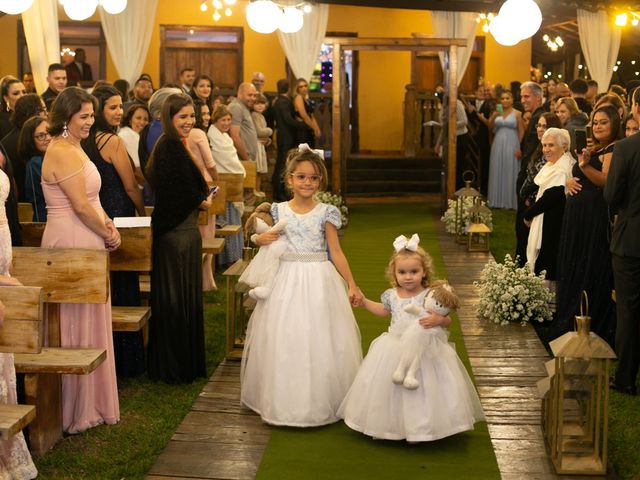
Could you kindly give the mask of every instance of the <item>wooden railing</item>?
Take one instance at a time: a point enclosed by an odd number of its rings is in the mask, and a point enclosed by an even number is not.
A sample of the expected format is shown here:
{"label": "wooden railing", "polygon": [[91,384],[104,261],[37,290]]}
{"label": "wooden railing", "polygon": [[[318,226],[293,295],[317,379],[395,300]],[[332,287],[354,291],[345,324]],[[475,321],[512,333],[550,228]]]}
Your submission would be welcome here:
{"label": "wooden railing", "polygon": [[440,100],[431,92],[427,92],[417,91],[413,83],[406,86],[404,105],[404,151],[406,156],[411,157],[428,152],[433,152],[440,134],[441,126],[436,124],[441,122],[440,113]]}

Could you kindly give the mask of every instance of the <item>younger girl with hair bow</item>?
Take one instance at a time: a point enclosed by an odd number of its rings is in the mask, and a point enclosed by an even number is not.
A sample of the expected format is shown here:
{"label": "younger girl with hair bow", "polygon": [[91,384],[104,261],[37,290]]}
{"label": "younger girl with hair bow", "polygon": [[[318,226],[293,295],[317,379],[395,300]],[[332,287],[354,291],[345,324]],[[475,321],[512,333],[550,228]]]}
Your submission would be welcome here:
{"label": "younger girl with hair bow", "polygon": [[[373,341],[358,373],[338,412],[350,428],[378,439],[405,440],[412,442],[431,441],[472,429],[475,423],[485,418],[473,384],[453,347],[448,342],[447,328],[451,322],[451,318],[423,310],[426,297],[433,284],[432,258],[419,246],[419,237],[415,233],[410,239],[400,235],[394,242],[394,251],[387,269],[387,274],[392,286],[381,295],[382,304],[366,298],[359,304],[377,316],[392,316],[389,330]],[[417,374],[418,384],[409,388],[393,379],[405,347],[401,335],[416,322],[429,331],[428,345],[421,357]]]}

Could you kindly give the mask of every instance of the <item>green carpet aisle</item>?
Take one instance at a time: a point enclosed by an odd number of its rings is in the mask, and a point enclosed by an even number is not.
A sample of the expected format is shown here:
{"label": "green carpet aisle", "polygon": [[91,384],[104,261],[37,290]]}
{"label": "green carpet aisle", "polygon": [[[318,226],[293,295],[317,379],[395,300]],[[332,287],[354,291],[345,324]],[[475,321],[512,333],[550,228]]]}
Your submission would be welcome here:
{"label": "green carpet aisle", "polygon": [[[257,478],[266,480],[279,479],[424,479],[499,479],[500,475],[486,424],[477,424],[475,430],[438,441],[411,445],[404,442],[377,441],[351,430],[341,422],[327,427],[308,429],[274,428],[259,468]],[[385,277],[385,271],[392,248],[393,239],[398,235],[417,233],[421,236],[421,244],[434,258],[438,278],[446,276],[431,215],[427,207],[415,205],[364,205],[353,208],[350,224],[346,231],[342,244],[357,282],[367,297],[377,300],[389,284]],[[356,316],[361,329],[364,353],[374,338],[387,329],[389,320],[371,315],[363,309],[356,309]],[[451,327],[451,341],[455,342],[458,354],[471,372],[457,319]]]}

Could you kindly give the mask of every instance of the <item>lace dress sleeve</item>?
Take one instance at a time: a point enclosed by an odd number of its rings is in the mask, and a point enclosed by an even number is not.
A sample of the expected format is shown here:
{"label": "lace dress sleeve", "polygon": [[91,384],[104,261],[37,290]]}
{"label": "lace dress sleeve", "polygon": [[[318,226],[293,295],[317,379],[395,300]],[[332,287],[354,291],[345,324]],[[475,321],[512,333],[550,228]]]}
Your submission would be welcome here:
{"label": "lace dress sleeve", "polygon": [[381,298],[381,302],[386,310],[390,312],[392,311],[391,301],[391,297],[392,289],[387,289],[386,291],[382,293]]}
{"label": "lace dress sleeve", "polygon": [[272,218],[273,218],[274,226],[278,221],[278,203],[274,202],[271,205],[270,213]]}
{"label": "lace dress sleeve", "polygon": [[327,205],[327,210],[326,208],[325,214],[324,223],[328,222],[334,225],[338,230],[342,224],[341,219],[341,215],[339,211],[335,206],[331,205]]}

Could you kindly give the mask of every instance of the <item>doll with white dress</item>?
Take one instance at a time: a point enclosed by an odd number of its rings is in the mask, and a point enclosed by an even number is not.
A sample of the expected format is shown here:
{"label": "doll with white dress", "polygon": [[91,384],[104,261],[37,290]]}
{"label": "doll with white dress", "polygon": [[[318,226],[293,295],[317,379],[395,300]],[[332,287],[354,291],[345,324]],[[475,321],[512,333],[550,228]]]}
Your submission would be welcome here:
{"label": "doll with white dress", "polygon": [[[366,298],[359,304],[377,316],[391,316],[391,323],[388,330],[373,341],[353,383],[337,413],[350,428],[376,438],[414,442],[431,441],[473,429],[476,422],[484,420],[484,415],[474,386],[465,368],[448,339],[448,328],[451,318],[432,312],[424,312],[425,298],[429,294],[433,276],[431,258],[419,245],[419,237],[415,234],[410,240],[401,235],[394,243],[394,250],[387,271],[392,287],[384,292],[379,303]],[[421,335],[423,347],[418,356],[419,360],[415,373],[416,384],[414,389],[404,387],[404,380],[398,384],[393,380],[407,347],[402,335],[417,324],[425,331]],[[411,313],[417,307],[418,315]]]}

